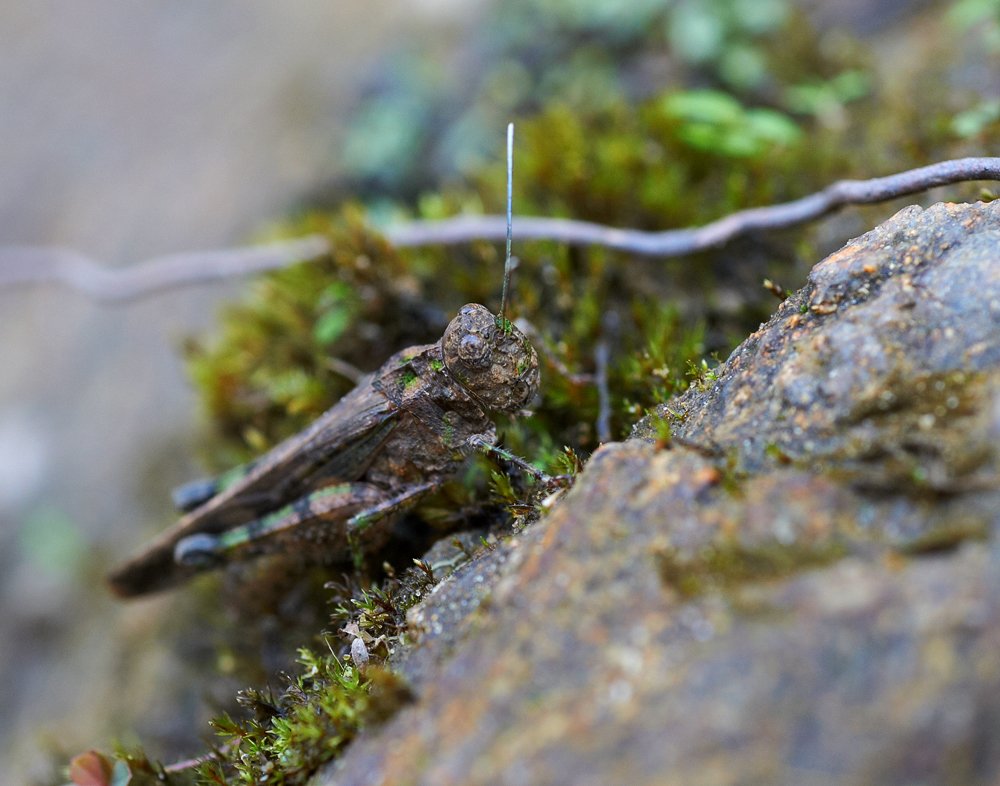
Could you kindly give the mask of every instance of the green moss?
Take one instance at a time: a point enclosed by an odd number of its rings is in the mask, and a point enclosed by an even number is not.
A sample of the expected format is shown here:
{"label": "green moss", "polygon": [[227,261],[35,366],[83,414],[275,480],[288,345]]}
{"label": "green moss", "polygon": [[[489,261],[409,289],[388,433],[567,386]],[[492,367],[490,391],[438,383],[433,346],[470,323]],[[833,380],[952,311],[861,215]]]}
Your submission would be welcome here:
{"label": "green moss", "polygon": [[915,555],[936,553],[950,551],[967,541],[986,541],[989,537],[992,528],[989,523],[982,519],[960,519],[955,521],[949,521],[922,534],[904,545],[900,549],[904,554]]}
{"label": "green moss", "polygon": [[497,328],[505,335],[511,335],[513,325],[511,321],[505,317],[498,315],[495,320]]}
{"label": "green moss", "polygon": [[697,363],[693,361],[689,361],[686,373],[695,389],[702,392],[708,390],[719,378],[718,372],[714,369],[720,364],[716,358],[714,361],[714,366],[710,366],[707,358],[701,358]]}
{"label": "green moss", "polygon": [[242,783],[304,784],[320,766],[336,756],[364,726],[384,720],[409,695],[405,685],[391,672],[371,666],[362,672],[358,667],[346,664],[333,655],[322,656],[303,648],[300,652],[301,673],[291,679],[279,697],[251,689],[241,694],[241,702],[251,713],[251,717],[237,720],[225,714],[212,722],[220,738],[219,757],[201,764],[197,774],[202,782],[223,784]]}
{"label": "green moss", "polygon": [[[385,721],[412,698],[406,683],[386,665],[390,649],[401,644],[406,612],[437,583],[431,568],[420,561],[381,587],[331,586],[341,596],[353,599],[338,606],[331,619],[331,632],[323,640],[330,652],[322,655],[309,648],[300,648],[298,665],[278,695],[255,689],[244,690],[238,697],[245,714],[237,719],[227,713],[211,721],[220,738],[216,756],[203,762],[197,769],[198,782],[219,784],[254,783],[302,784],[324,763],[337,756],[362,728]],[[346,633],[364,642],[371,661],[363,668],[350,662],[346,654],[338,658],[330,644]]]}
{"label": "green moss", "polygon": [[[797,198],[838,177],[865,176],[884,169],[884,151],[892,149],[899,165],[927,161],[918,148],[900,162],[895,127],[879,125],[883,109],[872,115],[872,138],[860,148],[824,121],[824,109],[794,114],[780,102],[767,105],[748,94],[670,89],[637,102],[613,86],[596,106],[554,101],[518,124],[514,205],[518,214],[565,216],[639,228],[698,225],[739,208]],[[220,468],[268,447],[301,427],[351,387],[339,360],[371,372],[381,359],[405,346],[437,340],[454,311],[466,301],[497,305],[503,266],[500,245],[479,243],[447,248],[393,250],[366,224],[368,217],[403,215],[413,207],[382,205],[368,214],[356,206],[291,222],[286,231],[327,231],[335,250],[329,259],[262,277],[245,302],[225,315],[218,340],[192,344],[192,369],[221,440],[213,440],[211,463]],[[792,247],[776,237],[744,239],[726,248],[667,263],[598,248],[570,248],[547,242],[519,242],[514,238],[521,264],[513,280],[512,313],[531,321],[541,337],[542,398],[531,421],[502,423],[506,445],[516,452],[553,460],[564,443],[585,452],[596,447],[597,394],[592,380],[596,347],[603,341],[613,349],[606,373],[612,401],[612,436],[621,437],[642,414],[692,383],[707,386],[714,380],[705,355],[724,354],[773,310],[773,302],[757,286],[762,273],[779,280],[799,280],[816,253],[804,230]],[[879,101],[857,87],[867,60],[856,48],[828,63],[814,64],[815,48],[795,43],[798,71],[790,53],[766,51],[783,85],[827,84],[835,99],[865,113]],[[503,211],[506,173],[497,150],[489,163],[471,169],[465,183],[426,191],[417,203],[416,214],[429,219],[464,212]],[[929,144],[949,138],[945,127],[927,113],[910,118]],[[801,25],[792,14],[782,24]]]}
{"label": "green moss", "polygon": [[649,416],[650,435],[659,447],[669,447],[671,444],[673,423],[671,418],[664,416],[657,412],[655,412]]}
{"label": "green moss", "polygon": [[354,380],[343,374],[344,364],[366,371],[373,369],[373,360],[407,344],[436,339],[439,326],[410,306],[409,286],[412,280],[408,261],[401,257],[368,225],[360,208],[347,206],[333,216],[309,215],[288,226],[287,232],[323,232],[329,236],[333,250],[328,257],[268,274],[253,282],[241,302],[227,307],[221,314],[219,332],[210,339],[192,340],[187,345],[190,373],[199,390],[214,433],[207,453],[208,463],[218,470],[240,463],[304,427],[354,385]]}
{"label": "green moss", "polygon": [[660,549],[654,554],[661,581],[683,597],[692,597],[713,589],[720,590],[730,589],[744,583],[772,580],[831,563],[843,557],[846,552],[845,546],[836,540],[813,544],[786,544],[775,542],[748,544],[728,540],[707,546],[694,555],[684,555],[672,548]]}
{"label": "green moss", "polygon": [[399,575],[388,578],[383,585],[372,585],[367,588],[342,588],[341,595],[350,599],[337,605],[331,617],[331,629],[340,631],[357,628],[357,632],[370,647],[373,655],[387,658],[390,649],[400,642],[400,638],[406,627],[406,613],[411,608],[434,587],[438,580],[431,566],[420,560],[414,560],[412,565]]}

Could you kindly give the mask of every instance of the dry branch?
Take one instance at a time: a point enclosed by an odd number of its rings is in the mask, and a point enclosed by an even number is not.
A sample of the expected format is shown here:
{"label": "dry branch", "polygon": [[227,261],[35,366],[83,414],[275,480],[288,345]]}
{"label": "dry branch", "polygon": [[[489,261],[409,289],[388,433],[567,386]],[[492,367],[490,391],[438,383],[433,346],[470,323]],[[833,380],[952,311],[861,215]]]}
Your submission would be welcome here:
{"label": "dry branch", "polygon": [[[523,217],[514,220],[518,240],[549,240],[574,245],[596,245],[648,256],[668,257],[681,256],[721,245],[738,236],[757,231],[785,228],[813,220],[847,205],[876,203],[943,185],[976,180],[1000,180],[1000,157],[979,157],[946,161],[880,178],[838,181],[811,195],[787,203],[738,211],[701,227],[654,232],[617,228],[571,219]],[[173,288],[265,271],[321,256],[330,251],[329,241],[319,234],[262,246],[185,253],[158,257],[121,269],[108,268],[77,252],[61,248],[0,246],[0,287],[41,283],[59,283],[105,302],[126,302]],[[479,240],[503,240],[506,236],[505,216],[462,216],[436,221],[414,221],[389,227],[383,234],[397,247],[461,244]]]}

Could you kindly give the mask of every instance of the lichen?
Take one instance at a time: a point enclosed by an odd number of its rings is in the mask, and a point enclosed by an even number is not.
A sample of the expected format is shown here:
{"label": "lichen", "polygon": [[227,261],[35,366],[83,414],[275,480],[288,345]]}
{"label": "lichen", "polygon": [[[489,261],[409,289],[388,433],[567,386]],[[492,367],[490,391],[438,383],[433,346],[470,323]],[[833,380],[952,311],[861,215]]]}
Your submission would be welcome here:
{"label": "lichen", "polygon": [[713,590],[729,590],[747,583],[779,579],[799,572],[829,564],[843,557],[847,552],[846,545],[835,540],[810,544],[773,542],[750,544],[741,543],[735,540],[725,540],[705,547],[693,555],[683,555],[673,548],[658,548],[654,555],[661,581],[686,599]]}

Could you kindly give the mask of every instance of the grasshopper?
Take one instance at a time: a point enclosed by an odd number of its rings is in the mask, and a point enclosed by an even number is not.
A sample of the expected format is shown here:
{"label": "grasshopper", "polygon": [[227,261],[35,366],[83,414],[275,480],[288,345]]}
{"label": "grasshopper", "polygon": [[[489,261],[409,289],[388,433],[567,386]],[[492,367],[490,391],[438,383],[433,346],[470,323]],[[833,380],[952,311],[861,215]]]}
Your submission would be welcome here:
{"label": "grasshopper", "polygon": [[107,577],[112,591],[123,598],[165,589],[208,569],[270,553],[302,551],[337,556],[357,555],[375,550],[388,540],[392,519],[455,474],[470,448],[492,448],[498,437],[490,412],[516,413],[528,404],[539,388],[538,358],[529,340],[504,315],[510,271],[510,229],[513,126],[508,126],[508,237],[501,310],[496,316],[479,303],[463,306],[437,343],[409,348],[395,354],[307,428],[255,460],[215,479],[190,483],[175,491],[174,501],[186,515]]}

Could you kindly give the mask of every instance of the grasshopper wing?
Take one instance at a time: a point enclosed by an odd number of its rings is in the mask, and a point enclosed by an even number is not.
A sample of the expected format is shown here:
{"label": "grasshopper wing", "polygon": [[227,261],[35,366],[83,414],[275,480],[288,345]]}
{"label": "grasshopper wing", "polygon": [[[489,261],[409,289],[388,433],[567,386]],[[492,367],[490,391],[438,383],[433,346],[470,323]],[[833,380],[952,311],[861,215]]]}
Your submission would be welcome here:
{"label": "grasshopper wing", "polygon": [[108,582],[113,592],[122,597],[130,597],[166,588],[186,579],[199,570],[177,564],[174,559],[174,547],[182,538],[198,533],[215,534],[240,525],[301,498],[313,490],[330,484],[351,482],[361,478],[396,425],[398,408],[371,385],[371,378],[367,378],[303,431],[291,437],[248,465],[245,474],[179,520],[139,553],[108,576]]}

